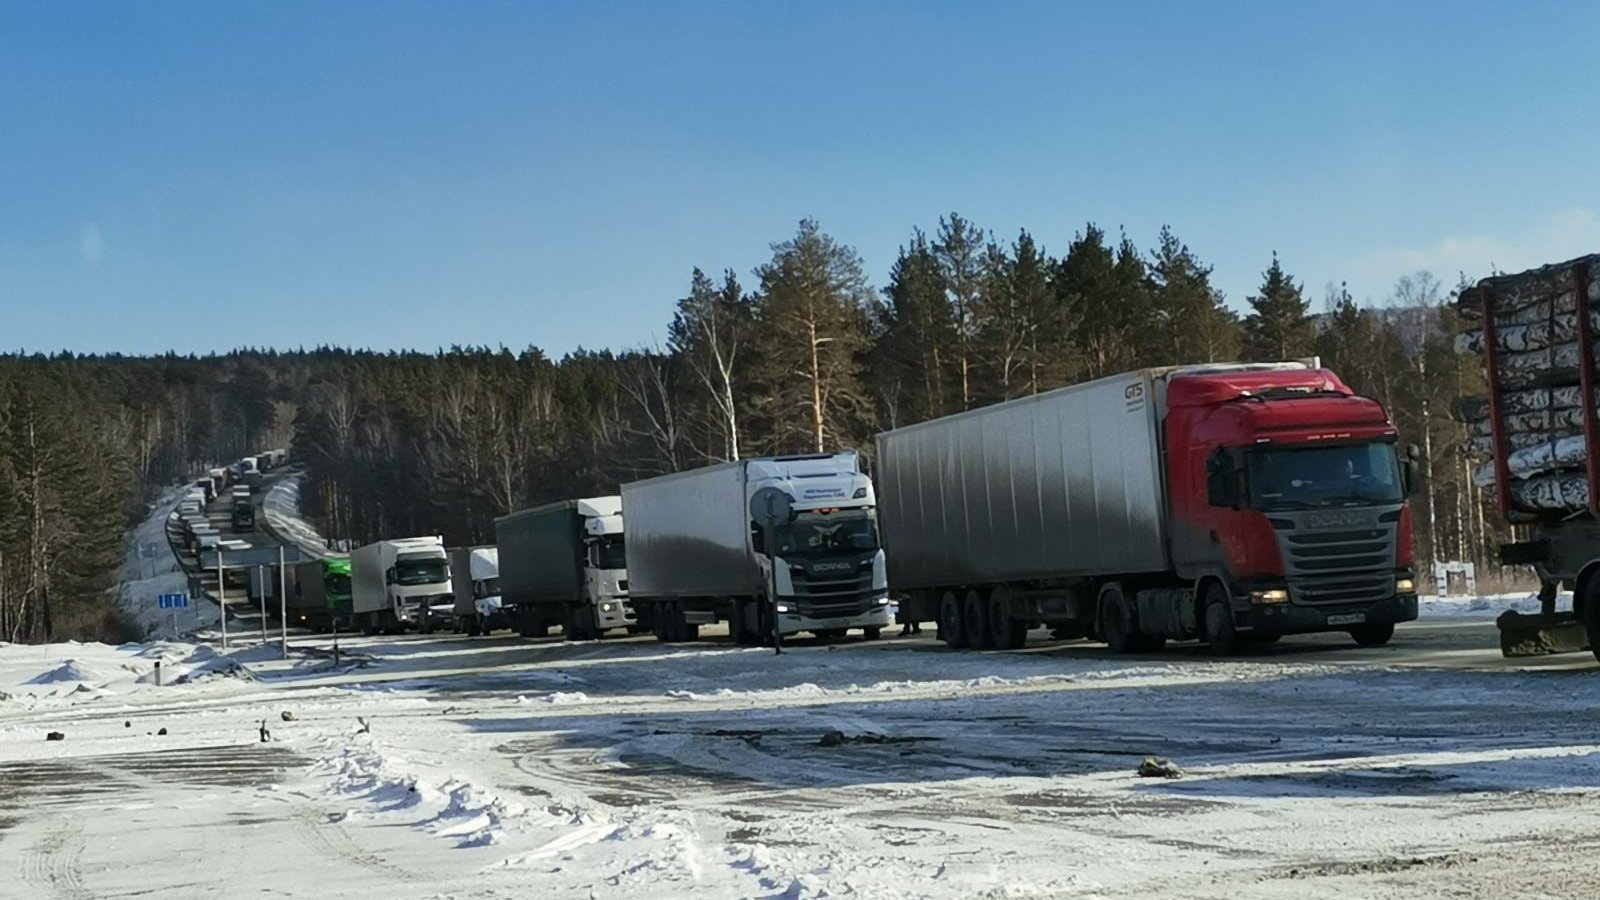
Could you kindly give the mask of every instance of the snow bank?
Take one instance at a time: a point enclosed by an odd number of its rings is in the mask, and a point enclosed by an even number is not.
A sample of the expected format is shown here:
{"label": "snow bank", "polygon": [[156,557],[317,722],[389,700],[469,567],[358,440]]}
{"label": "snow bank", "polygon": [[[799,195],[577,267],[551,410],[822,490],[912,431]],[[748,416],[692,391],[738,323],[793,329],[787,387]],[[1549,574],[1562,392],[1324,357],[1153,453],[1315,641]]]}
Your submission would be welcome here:
{"label": "snow bank", "polygon": [[362,801],[365,806],[348,806],[331,818],[342,823],[363,818],[400,819],[411,828],[449,841],[456,849],[482,848],[502,843],[510,833],[541,827],[562,829],[595,824],[569,813],[530,808],[458,775],[436,774],[431,767],[416,764],[392,749],[383,748],[369,733],[358,733],[347,741],[324,741],[321,760],[313,767],[313,772],[327,779],[329,792],[338,799]]}
{"label": "snow bank", "polygon": [[330,554],[323,537],[311,523],[303,518],[300,512],[300,488],[304,477],[303,473],[294,473],[281,479],[268,490],[261,505],[269,528],[284,540],[294,544],[309,556],[318,559],[327,558]]}

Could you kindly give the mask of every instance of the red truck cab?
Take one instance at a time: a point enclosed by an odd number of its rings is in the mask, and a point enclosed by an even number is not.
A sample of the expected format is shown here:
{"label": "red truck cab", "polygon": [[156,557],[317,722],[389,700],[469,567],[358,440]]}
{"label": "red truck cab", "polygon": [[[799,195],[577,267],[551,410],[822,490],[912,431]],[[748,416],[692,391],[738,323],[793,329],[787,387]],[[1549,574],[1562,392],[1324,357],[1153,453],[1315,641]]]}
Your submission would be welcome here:
{"label": "red truck cab", "polygon": [[1399,451],[1395,427],[1379,402],[1358,396],[1332,372],[1322,368],[1206,371],[1202,369],[1165,380],[1164,436],[1173,573],[1200,586],[1183,609],[1145,609],[1147,622],[1170,615],[1189,620],[1161,630],[1198,634],[1222,650],[1255,637],[1346,629],[1364,646],[1387,643],[1395,624],[1417,618],[1411,515],[1405,498],[1418,482],[1414,448]]}

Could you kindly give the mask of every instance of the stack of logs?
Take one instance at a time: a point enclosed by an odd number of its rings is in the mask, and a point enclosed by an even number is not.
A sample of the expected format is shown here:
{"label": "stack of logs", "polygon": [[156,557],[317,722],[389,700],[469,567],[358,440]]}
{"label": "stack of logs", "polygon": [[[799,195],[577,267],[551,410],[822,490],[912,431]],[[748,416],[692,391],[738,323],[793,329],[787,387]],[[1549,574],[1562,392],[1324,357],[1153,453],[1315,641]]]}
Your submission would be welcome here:
{"label": "stack of logs", "polygon": [[[1463,398],[1456,411],[1472,430],[1470,449],[1489,460],[1475,469],[1474,482],[1485,487],[1495,483],[1494,456],[1505,454],[1511,512],[1534,518],[1589,509],[1587,474],[1588,449],[1586,410],[1593,410],[1600,401],[1600,377],[1593,368],[1600,355],[1600,254],[1522,273],[1485,279],[1461,294],[1459,307],[1469,328],[1457,338],[1457,351],[1482,355],[1491,382],[1499,386],[1498,410],[1504,446],[1495,446],[1490,398]],[[1586,340],[1594,352],[1583,352]],[[1583,371],[1587,359],[1591,371]]]}

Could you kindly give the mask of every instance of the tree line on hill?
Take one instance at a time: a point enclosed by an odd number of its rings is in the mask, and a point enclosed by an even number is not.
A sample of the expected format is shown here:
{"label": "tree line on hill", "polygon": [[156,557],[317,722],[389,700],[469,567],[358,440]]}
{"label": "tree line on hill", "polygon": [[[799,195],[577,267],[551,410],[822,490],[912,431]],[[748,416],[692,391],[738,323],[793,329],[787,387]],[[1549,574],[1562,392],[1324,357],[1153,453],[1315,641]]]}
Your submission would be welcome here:
{"label": "tree line on hill", "polygon": [[1468,560],[1485,567],[1503,534],[1469,476],[1465,427],[1451,416],[1456,398],[1482,393],[1477,362],[1452,352],[1457,325],[1443,285],[1427,272],[1402,278],[1380,304],[1359,304],[1344,286],[1328,287],[1320,312],[1274,253],[1242,316],[1225,304],[1206,264],[1168,228],[1146,249],[1089,223],[1055,254],[1026,230],[1004,239],[953,213],[902,245],[881,289],[873,289],[857,252],[806,219],[745,282],[734,271],[692,269],[671,313],[667,345],[618,351],[575,351],[557,360],[534,348],[388,353],[333,348],[288,352],[243,350],[220,356],[0,356],[0,639],[25,641],[102,635],[115,624],[112,600],[127,533],[155,489],[250,452],[288,444],[306,472],[302,504],[327,534],[361,543],[386,536],[438,533],[452,543],[492,542],[494,517],[530,504],[613,491],[623,481],[748,456],[845,448],[870,452],[875,432],[1145,366],[1319,356],[1355,389],[1386,404],[1404,440],[1422,446],[1428,483],[1417,503],[1417,559]]}

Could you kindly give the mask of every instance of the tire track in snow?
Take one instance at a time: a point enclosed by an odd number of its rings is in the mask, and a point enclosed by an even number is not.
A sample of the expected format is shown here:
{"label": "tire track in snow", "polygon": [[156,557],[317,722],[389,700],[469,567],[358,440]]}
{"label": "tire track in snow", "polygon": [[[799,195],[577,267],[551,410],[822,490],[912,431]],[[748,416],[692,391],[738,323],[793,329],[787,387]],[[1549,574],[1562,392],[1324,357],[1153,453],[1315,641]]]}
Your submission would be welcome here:
{"label": "tire track in snow", "polygon": [[322,856],[358,867],[396,883],[411,883],[418,879],[416,875],[361,849],[343,826],[329,819],[326,814],[309,809],[299,811],[291,821],[293,835],[308,849]]}
{"label": "tire track in snow", "polygon": [[81,875],[81,859],[84,848],[82,821],[70,816],[44,837],[23,851],[20,860],[20,873],[22,881],[38,890],[45,896],[67,900],[95,900],[95,895],[84,886]]}

